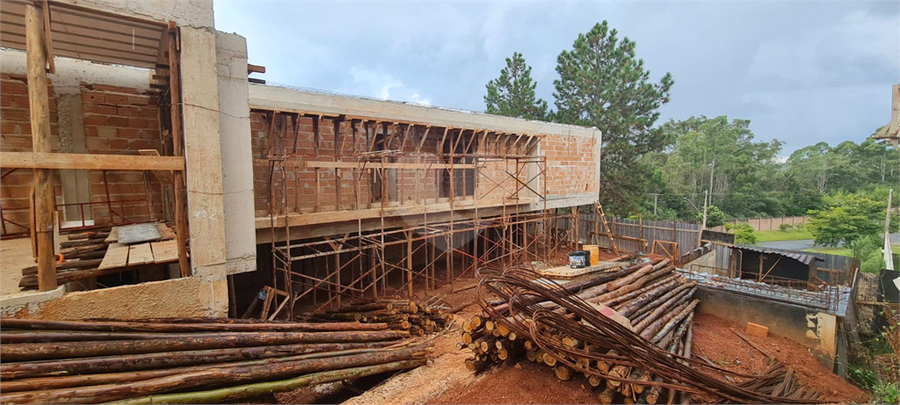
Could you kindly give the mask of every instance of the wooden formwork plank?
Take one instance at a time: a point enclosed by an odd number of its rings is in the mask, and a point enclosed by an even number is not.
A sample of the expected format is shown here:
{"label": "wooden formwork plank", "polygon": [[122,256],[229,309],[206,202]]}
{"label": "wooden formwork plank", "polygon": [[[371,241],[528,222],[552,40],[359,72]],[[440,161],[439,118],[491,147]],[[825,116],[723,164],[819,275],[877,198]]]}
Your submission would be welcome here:
{"label": "wooden formwork plank", "polygon": [[110,244],[98,269],[102,269],[122,267],[127,265],[129,253],[129,247],[126,245],[115,243]]}
{"label": "wooden formwork plank", "polygon": [[129,246],[128,266],[132,266],[151,263],[154,263],[154,256],[149,243],[143,243],[141,244],[133,245]]}
{"label": "wooden formwork plank", "polygon": [[153,242],[150,244],[154,261],[157,264],[177,261],[178,257],[178,248],[176,240],[172,239],[172,240],[157,242]]}

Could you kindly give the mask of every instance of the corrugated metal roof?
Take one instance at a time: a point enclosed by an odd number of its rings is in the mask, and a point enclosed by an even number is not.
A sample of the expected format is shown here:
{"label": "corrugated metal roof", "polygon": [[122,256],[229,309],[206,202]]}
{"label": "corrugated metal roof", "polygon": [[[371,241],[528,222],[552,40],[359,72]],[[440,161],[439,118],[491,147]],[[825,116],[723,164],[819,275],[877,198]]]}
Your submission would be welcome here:
{"label": "corrugated metal roof", "polygon": [[796,260],[808,266],[814,261],[820,261],[824,262],[825,260],[816,256],[808,254],[774,251],[755,246],[731,246],[732,249],[739,249],[745,251],[750,251],[758,253],[771,254],[778,255]]}

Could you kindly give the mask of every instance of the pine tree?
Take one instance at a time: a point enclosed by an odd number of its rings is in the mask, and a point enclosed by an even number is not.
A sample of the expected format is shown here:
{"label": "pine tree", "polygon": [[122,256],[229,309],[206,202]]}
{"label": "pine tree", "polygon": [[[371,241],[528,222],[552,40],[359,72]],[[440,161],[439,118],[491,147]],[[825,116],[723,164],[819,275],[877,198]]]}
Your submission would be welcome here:
{"label": "pine tree", "polygon": [[654,125],[659,116],[658,108],[669,101],[669,92],[674,80],[667,72],[657,85],[649,82],[650,71],[645,70],[643,60],[635,58],[635,43],[627,38],[619,40],[616,29],[609,30],[607,21],[595,25],[588,33],[579,35],[572,49],[559,54],[557,71],[561,77],[555,81],[556,120],[563,123],[597,127],[602,131],[603,141],[600,200],[611,211],[621,214],[633,213],[642,204],[645,182],[635,180],[650,178],[649,168],[639,160],[647,152],[659,151],[671,144],[672,139]]}
{"label": "pine tree", "polygon": [[536,84],[531,77],[531,67],[527,65],[522,55],[516,51],[511,58],[506,58],[507,66],[501,70],[501,74],[499,78],[492,80],[486,85],[487,93],[484,98],[487,113],[506,116],[539,120],[547,119],[547,111],[548,107],[545,101],[536,98],[535,93]]}

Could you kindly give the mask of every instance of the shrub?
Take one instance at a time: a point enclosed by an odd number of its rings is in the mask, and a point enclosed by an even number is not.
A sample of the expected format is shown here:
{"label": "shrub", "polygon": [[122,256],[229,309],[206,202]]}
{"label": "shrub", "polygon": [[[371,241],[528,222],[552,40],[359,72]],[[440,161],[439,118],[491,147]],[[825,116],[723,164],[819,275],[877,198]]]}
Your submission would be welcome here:
{"label": "shrub", "polygon": [[740,222],[742,223],[725,223],[726,230],[731,231],[736,237],[736,243],[751,244],[757,244],[757,237],[753,228],[747,223]]}
{"label": "shrub", "polygon": [[779,230],[782,232],[786,232],[794,228],[793,227],[791,224],[787,224],[781,223],[783,224],[779,225]]}

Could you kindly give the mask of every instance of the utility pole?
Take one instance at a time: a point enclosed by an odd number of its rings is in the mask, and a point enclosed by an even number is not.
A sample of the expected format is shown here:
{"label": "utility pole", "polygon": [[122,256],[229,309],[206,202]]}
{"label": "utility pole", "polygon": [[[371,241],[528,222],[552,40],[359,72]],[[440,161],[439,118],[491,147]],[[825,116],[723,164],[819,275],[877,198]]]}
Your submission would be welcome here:
{"label": "utility pole", "polygon": [[714,178],[715,161],[715,157],[713,157],[711,165],[710,180],[709,190],[706,192],[708,193],[712,191]]}
{"label": "utility pole", "polygon": [[703,215],[701,230],[701,231],[705,229],[706,229],[707,219],[707,212],[709,203],[710,193],[709,195],[709,190],[706,190],[704,202]]}
{"label": "utility pole", "polygon": [[654,208],[653,215],[654,213],[654,218],[656,218],[657,214],[658,196],[660,195],[658,193],[654,193],[652,194],[654,197]]}
{"label": "utility pole", "polygon": [[891,213],[890,211],[892,203],[892,197],[893,189],[890,189],[886,214],[884,237],[883,260],[884,258],[884,268],[888,270],[894,270],[893,261],[893,253],[891,248],[890,235],[890,227]]}

